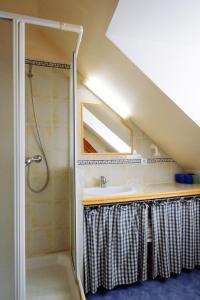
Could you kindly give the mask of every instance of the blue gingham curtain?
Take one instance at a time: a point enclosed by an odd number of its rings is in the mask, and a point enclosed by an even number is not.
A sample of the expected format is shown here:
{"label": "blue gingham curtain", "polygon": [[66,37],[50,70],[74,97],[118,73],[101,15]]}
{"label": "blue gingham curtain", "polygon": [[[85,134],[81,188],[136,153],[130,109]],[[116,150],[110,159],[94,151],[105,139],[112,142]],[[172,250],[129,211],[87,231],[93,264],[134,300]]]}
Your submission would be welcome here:
{"label": "blue gingham curtain", "polygon": [[182,268],[192,269],[196,266],[200,265],[200,198],[186,199],[180,198],[175,201],[161,202],[156,202],[151,205],[152,229],[153,264],[153,278],[159,275],[166,278],[170,277],[170,273],[180,273]]}
{"label": "blue gingham curtain", "polygon": [[116,286],[122,284],[130,284],[140,280],[147,280],[147,238],[148,216],[148,206],[143,203],[132,203],[134,204],[93,207],[85,208],[84,211],[84,285],[86,293],[90,291],[93,293],[97,292],[98,287],[102,286],[107,289],[111,289]]}

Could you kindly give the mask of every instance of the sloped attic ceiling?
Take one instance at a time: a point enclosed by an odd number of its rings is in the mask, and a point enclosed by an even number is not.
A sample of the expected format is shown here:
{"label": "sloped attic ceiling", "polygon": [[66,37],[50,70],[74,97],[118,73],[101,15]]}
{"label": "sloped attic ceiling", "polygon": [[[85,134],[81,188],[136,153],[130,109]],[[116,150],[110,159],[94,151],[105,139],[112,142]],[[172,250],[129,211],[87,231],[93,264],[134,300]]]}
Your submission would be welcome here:
{"label": "sloped attic ceiling", "polygon": [[195,122],[200,126],[200,88],[199,84],[200,70],[200,56],[199,52],[200,44],[200,20],[199,16],[200,8],[200,2],[196,0],[187,1],[173,0],[164,1],[128,0],[124,1],[120,0],[108,29],[107,34],[108,38],[135,64],[173,101]]}
{"label": "sloped attic ceiling", "polygon": [[[84,29],[84,34],[78,59],[78,69],[85,79],[94,75],[116,92],[123,100],[130,109],[131,116],[135,123],[163,149],[181,165],[187,168],[200,169],[200,131],[198,126],[190,119],[158,88],[117,48],[107,39],[105,35],[110,22],[118,2],[115,0],[103,0],[99,1],[89,0],[51,0],[41,0],[37,1],[37,8],[31,12],[31,2],[35,8],[36,1],[32,0],[28,1],[22,0],[0,0],[0,9],[20,13],[61,21],[83,25]],[[61,51],[65,51],[65,46],[61,40],[55,34],[48,37],[49,41],[53,42]]]}

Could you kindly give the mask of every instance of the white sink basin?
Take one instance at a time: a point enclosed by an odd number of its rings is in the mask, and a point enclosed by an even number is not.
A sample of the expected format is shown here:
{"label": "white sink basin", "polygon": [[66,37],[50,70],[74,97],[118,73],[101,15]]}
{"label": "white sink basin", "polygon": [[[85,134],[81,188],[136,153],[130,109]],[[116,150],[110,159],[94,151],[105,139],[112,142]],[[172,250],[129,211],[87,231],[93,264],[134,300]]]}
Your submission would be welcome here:
{"label": "white sink basin", "polygon": [[88,197],[86,198],[93,197],[103,197],[110,196],[127,195],[136,194],[136,189],[132,188],[134,187],[124,186],[109,186],[107,187],[102,187],[104,188],[98,187],[84,188],[84,197]]}

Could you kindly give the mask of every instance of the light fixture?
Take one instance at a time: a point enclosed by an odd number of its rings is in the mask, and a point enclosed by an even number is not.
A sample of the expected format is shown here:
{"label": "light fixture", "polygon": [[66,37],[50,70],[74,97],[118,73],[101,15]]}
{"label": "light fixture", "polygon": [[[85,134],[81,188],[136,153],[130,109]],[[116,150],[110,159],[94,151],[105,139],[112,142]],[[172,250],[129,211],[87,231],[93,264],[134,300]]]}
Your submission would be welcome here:
{"label": "light fixture", "polygon": [[130,112],[127,106],[124,104],[122,99],[120,99],[118,95],[108,89],[107,85],[99,80],[98,80],[95,78],[91,78],[84,81],[83,84],[89,89],[98,97],[105,103],[114,111],[120,116],[124,119],[126,119],[130,114]]}

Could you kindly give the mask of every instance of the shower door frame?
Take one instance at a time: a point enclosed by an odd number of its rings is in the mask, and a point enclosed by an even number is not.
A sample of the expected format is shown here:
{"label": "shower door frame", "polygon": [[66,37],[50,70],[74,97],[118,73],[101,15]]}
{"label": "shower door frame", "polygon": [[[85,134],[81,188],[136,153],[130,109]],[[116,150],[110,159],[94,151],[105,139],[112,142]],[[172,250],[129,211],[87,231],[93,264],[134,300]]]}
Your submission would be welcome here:
{"label": "shower door frame", "polygon": [[[13,22],[13,111],[14,129],[13,127],[14,135],[14,147],[13,151],[14,161],[14,208],[14,223],[15,255],[14,259],[15,279],[15,300],[26,300],[26,291],[25,258],[25,25],[28,24],[37,25],[61,30],[70,31],[78,34],[77,42],[75,51],[75,57],[77,57],[83,33],[83,28],[82,26],[64,23],[26,16],[0,11],[0,19],[9,20]],[[75,150],[74,163],[74,171],[76,168],[76,152]],[[76,102],[75,93],[72,99]],[[76,186],[74,186],[74,193],[76,193]]]}

